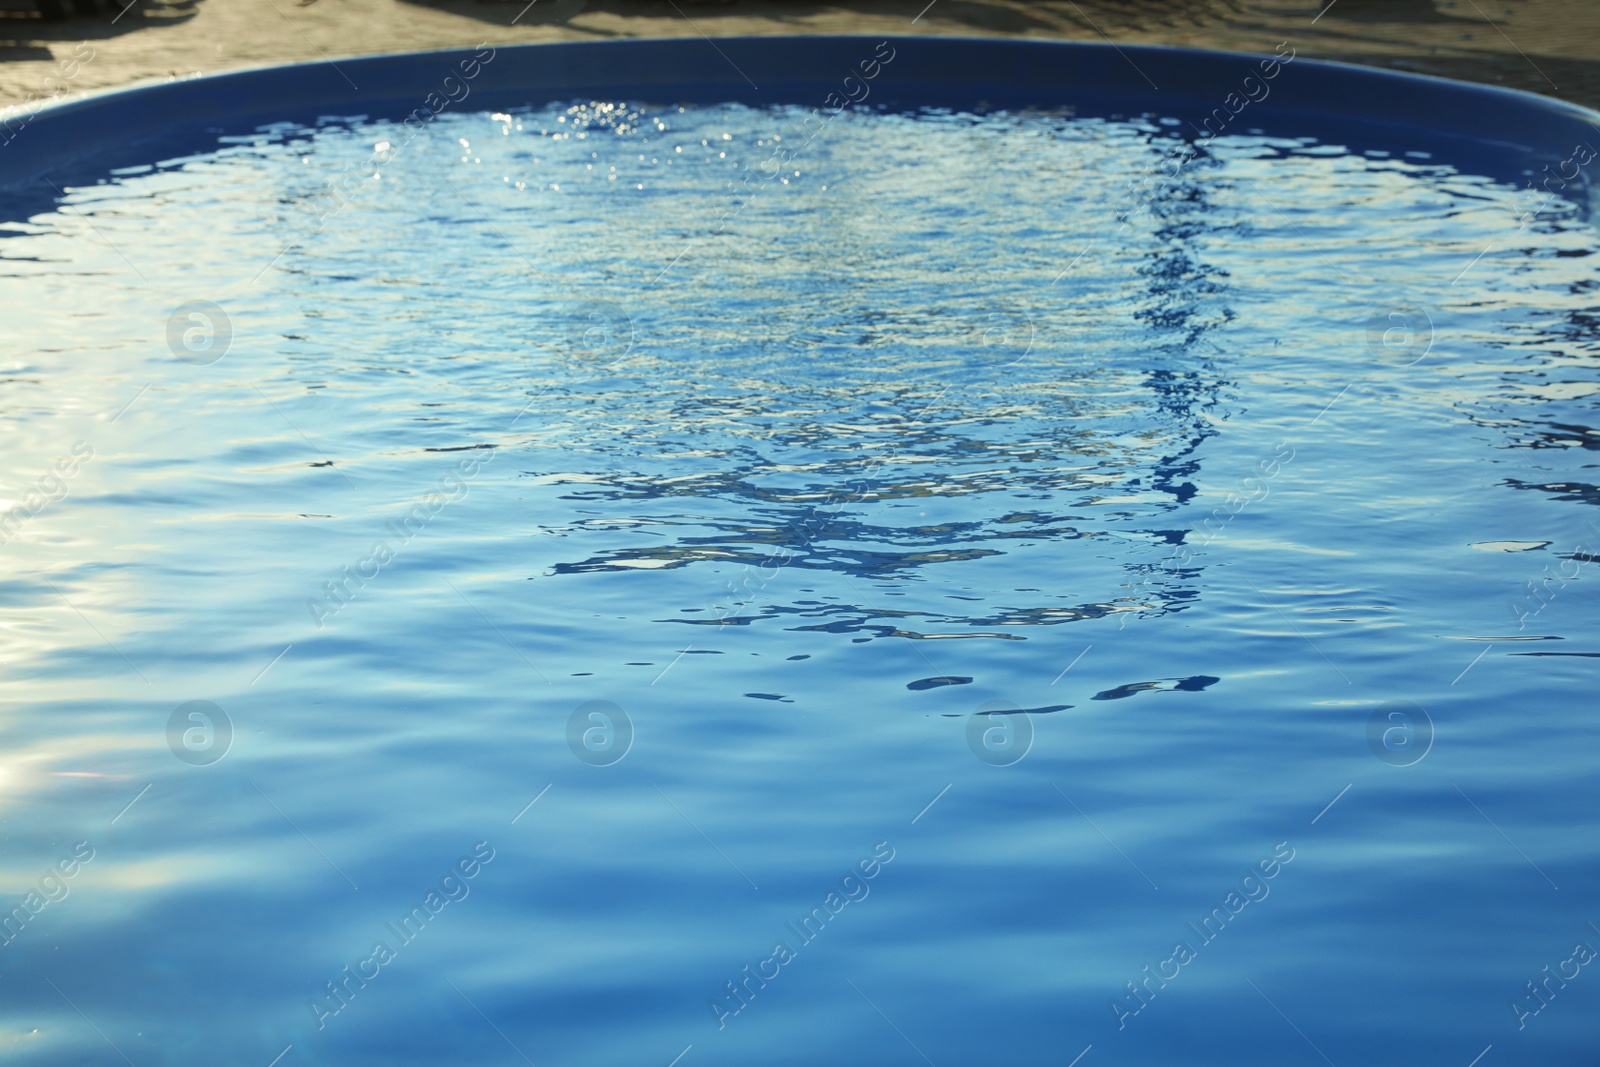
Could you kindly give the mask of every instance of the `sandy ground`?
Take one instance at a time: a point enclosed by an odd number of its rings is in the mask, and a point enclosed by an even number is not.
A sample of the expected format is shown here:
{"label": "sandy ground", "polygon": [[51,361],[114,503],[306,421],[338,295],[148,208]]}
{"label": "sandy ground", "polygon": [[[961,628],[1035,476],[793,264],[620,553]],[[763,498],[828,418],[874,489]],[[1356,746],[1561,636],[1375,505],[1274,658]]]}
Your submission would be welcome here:
{"label": "sandy ground", "polygon": [[0,0],[0,106],[171,76],[290,61],[479,44],[669,36],[824,33],[996,35],[1176,45],[1267,52],[1287,40],[1302,54],[1495,83],[1550,94],[1600,109],[1600,4],[1593,0],[1332,0],[1278,0],[932,0],[853,0],[844,4],[790,0],[524,0],[139,0],[123,14],[91,13],[62,22],[43,21],[28,0]]}

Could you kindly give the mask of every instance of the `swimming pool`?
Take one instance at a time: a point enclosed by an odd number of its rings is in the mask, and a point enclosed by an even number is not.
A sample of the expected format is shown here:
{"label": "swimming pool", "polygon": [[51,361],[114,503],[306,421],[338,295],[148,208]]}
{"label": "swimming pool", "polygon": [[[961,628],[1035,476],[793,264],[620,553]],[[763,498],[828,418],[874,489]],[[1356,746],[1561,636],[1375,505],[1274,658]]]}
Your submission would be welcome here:
{"label": "swimming pool", "polygon": [[1594,759],[1596,373],[1587,113],[1512,93],[1273,58],[1008,42],[836,39],[533,47],[352,61],[159,86],[41,112],[0,151],[8,186],[0,319],[6,323],[5,689],[3,1029],[22,1063],[1055,1063],[1582,1063],[1596,1045]]}

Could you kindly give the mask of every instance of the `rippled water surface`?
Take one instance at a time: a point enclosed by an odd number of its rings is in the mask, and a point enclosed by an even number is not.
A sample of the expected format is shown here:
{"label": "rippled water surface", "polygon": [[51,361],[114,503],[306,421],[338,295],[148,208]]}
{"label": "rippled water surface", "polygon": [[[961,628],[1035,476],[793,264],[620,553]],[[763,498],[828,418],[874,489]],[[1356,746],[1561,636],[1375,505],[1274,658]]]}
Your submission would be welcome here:
{"label": "rippled water surface", "polygon": [[610,103],[442,116],[419,132],[354,116],[279,128],[81,188],[2,231],[3,441],[0,818],[8,940],[0,950],[0,1047],[23,1064],[297,1064],[1446,1064],[1588,1064],[1600,1042],[1600,975],[1574,946],[1600,947],[1594,568],[1600,558],[1594,232],[1572,206],[1412,158],[1259,137],[1219,137],[1178,169],[1175,125],[1051,115],[841,114],[806,143],[797,111]]}

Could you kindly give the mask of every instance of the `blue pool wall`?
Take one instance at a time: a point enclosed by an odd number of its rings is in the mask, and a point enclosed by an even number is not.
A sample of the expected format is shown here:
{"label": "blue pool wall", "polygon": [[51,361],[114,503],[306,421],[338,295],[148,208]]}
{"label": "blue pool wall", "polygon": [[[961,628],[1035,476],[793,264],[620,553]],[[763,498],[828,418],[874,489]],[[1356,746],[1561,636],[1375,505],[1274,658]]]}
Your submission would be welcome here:
{"label": "blue pool wall", "polygon": [[824,36],[645,40],[537,44],[437,51],[277,66],[147,84],[56,103],[7,118],[0,140],[0,187],[13,218],[30,191],[104,181],[113,169],[163,162],[216,147],[219,136],[248,134],[267,124],[406,118],[432,99],[459,98],[444,110],[480,112],[574,100],[619,99],[658,105],[727,102],[798,105],[825,114],[847,96],[868,94],[852,106],[899,111],[929,107],[962,110],[1072,109],[1079,115],[1131,119],[1150,113],[1180,119],[1171,135],[1199,141],[1207,117],[1231,115],[1225,104],[1267,92],[1234,115],[1224,132],[1312,138],[1365,152],[1418,153],[1466,171],[1558,194],[1589,210],[1592,185],[1585,156],[1600,152],[1600,113],[1533,93],[1296,57],[1263,80],[1263,56],[1170,48],[985,38]]}

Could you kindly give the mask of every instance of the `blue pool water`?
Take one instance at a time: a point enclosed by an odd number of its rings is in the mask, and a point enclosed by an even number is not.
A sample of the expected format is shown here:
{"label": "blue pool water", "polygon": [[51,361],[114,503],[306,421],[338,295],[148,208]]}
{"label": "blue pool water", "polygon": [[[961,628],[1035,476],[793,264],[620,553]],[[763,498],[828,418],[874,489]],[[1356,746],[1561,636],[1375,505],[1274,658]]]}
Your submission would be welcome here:
{"label": "blue pool water", "polygon": [[1410,157],[1250,135],[1217,137],[1179,167],[1174,123],[1063,114],[843,113],[807,141],[800,111],[608,101],[498,113],[449,111],[422,129],[337,115],[53,193],[52,211],[10,218],[0,242],[5,472],[0,821],[8,924],[0,958],[0,1048],[25,1064],[1146,1064],[1580,1064],[1600,1048],[1600,927],[1594,594],[1600,556],[1594,231],[1577,206]]}

